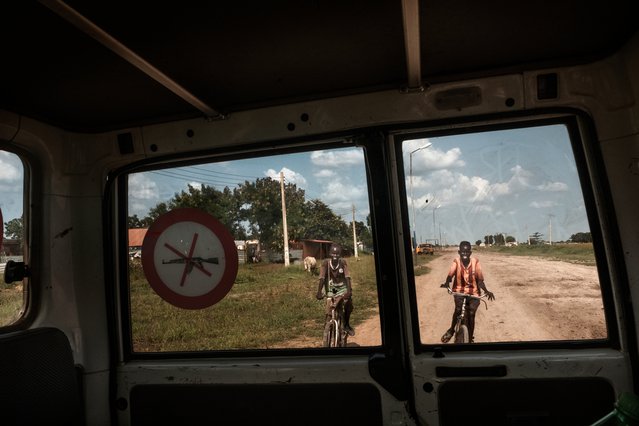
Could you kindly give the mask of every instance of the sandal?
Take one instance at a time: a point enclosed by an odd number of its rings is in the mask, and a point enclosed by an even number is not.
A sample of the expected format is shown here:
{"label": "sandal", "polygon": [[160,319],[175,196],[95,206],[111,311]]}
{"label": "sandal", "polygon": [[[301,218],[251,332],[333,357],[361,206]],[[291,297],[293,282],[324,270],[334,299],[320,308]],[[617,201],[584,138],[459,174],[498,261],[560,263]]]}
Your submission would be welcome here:
{"label": "sandal", "polygon": [[442,343],[448,343],[453,336],[453,332],[452,332],[449,330],[446,331],[446,332],[441,338]]}

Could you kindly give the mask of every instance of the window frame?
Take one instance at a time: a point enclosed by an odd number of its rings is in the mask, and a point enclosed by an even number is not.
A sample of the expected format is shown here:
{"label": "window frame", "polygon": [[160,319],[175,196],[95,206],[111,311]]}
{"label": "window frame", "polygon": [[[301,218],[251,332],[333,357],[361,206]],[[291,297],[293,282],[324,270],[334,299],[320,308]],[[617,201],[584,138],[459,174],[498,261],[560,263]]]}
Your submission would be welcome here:
{"label": "window frame", "polygon": [[[21,161],[23,174],[22,185],[23,196],[22,201],[23,229],[23,262],[28,266],[29,274],[23,279],[23,304],[22,315],[14,322],[0,327],[0,333],[10,332],[28,329],[34,323],[40,309],[41,297],[42,292],[37,283],[42,282],[39,278],[42,253],[37,239],[42,236],[41,217],[34,219],[33,214],[34,209],[41,212],[42,189],[42,178],[41,169],[36,159],[30,152],[12,144],[5,144],[3,140],[0,150],[16,155]],[[36,263],[32,263],[33,259],[37,259]]]}
{"label": "window frame", "polygon": [[[410,238],[403,240],[406,266],[413,340],[415,354],[472,351],[584,348],[606,348],[621,349],[620,332],[617,317],[617,309],[613,295],[612,282],[619,283],[618,288],[630,292],[625,274],[625,267],[620,250],[620,240],[602,156],[591,119],[581,111],[562,109],[533,113],[518,113],[505,118],[486,117],[473,120],[459,120],[442,126],[437,123],[395,132],[393,136],[394,152],[397,164],[400,206],[404,235],[410,235],[409,209],[407,201],[408,192],[405,183],[406,175],[402,152],[403,141],[421,138],[429,138],[554,125],[564,125],[570,141],[592,237],[608,338],[602,339],[474,343],[470,345],[447,345],[421,342],[413,260],[411,255]],[[604,239],[603,229],[608,230]]]}
{"label": "window frame", "polygon": [[[369,354],[379,351],[384,345],[383,331],[380,346],[351,347],[341,348],[293,348],[205,350],[195,351],[137,352],[133,351],[132,330],[129,301],[127,233],[128,201],[128,176],[132,174],[169,168],[272,156],[352,147],[362,149],[363,159],[371,218],[373,223],[374,209],[372,176],[369,165],[368,144],[361,134],[347,133],[315,136],[311,138],[279,141],[267,144],[232,147],[174,155],[165,155],[139,161],[119,169],[110,174],[108,181],[116,184],[106,190],[105,215],[113,223],[105,225],[105,229],[115,226],[117,238],[108,238],[116,254],[107,256],[109,264],[117,264],[113,278],[118,284],[111,289],[111,298],[114,302],[109,323],[114,324],[112,332],[119,336],[116,356],[125,362],[133,360],[196,359],[201,358],[285,356],[293,354],[307,356],[333,354],[346,355]],[[381,322],[380,280],[382,275],[379,260],[376,255],[374,262]],[[376,253],[378,245],[374,226],[372,226],[373,246]]]}

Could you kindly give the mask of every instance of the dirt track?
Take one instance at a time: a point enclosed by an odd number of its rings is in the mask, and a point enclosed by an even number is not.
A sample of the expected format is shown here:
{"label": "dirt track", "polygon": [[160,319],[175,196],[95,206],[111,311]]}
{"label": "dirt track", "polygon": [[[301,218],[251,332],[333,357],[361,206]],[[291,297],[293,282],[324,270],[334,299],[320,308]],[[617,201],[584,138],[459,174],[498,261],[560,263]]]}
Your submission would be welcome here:
{"label": "dirt track", "polygon": [[[488,303],[488,309],[483,305],[477,310],[475,337],[475,342],[516,341],[532,341],[597,338],[605,337],[606,331],[596,267],[546,260],[535,257],[510,256],[486,252],[476,248],[473,254],[479,259],[483,267],[487,288],[495,294],[496,300]],[[437,256],[428,265],[431,269],[430,273],[416,277],[416,286],[421,339],[423,343],[440,344],[440,337],[450,325],[453,309],[453,299],[439,285],[443,282],[456,251],[452,249]],[[357,335],[349,339],[349,345],[369,346],[381,344],[379,318],[374,317],[357,326]]]}

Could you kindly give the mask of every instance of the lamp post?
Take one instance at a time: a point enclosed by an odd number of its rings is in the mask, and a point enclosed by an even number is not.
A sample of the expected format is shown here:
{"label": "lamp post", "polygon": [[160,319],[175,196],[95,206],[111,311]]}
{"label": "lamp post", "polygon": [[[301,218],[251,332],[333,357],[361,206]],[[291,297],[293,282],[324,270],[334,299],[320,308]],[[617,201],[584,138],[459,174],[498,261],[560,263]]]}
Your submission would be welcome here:
{"label": "lamp post", "polygon": [[414,150],[409,153],[409,169],[410,191],[412,211],[412,227],[411,248],[414,254],[415,250],[416,236],[415,227],[415,210],[413,192],[413,185],[412,162],[412,156],[417,152],[424,149],[428,148],[433,144],[429,142],[425,145]]}
{"label": "lamp post", "polygon": [[433,236],[434,241],[437,241],[436,231],[435,222],[435,211],[442,206],[440,204],[433,208]]}

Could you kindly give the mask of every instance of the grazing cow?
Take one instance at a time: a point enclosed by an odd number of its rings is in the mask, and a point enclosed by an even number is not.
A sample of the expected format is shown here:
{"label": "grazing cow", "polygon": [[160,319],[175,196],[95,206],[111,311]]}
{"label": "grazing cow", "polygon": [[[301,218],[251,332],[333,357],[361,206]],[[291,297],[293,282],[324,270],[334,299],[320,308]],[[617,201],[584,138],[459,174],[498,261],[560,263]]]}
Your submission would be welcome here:
{"label": "grazing cow", "polygon": [[315,257],[308,256],[304,258],[304,270],[307,271],[312,274],[316,272],[317,264]]}

